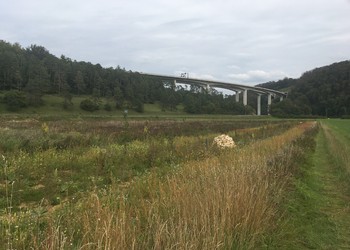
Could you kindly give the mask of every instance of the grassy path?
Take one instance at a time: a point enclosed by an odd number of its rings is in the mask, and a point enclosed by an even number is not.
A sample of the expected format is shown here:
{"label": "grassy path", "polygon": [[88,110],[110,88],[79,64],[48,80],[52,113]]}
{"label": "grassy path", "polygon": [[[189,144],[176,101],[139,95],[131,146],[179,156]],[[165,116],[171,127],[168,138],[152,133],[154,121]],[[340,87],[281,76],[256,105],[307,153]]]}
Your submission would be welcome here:
{"label": "grassy path", "polygon": [[340,248],[341,249],[350,249],[350,198],[348,190],[350,184],[343,178],[347,171],[341,166],[337,166],[335,156],[332,151],[337,149],[332,148],[332,143],[328,140],[337,139],[327,133],[324,127],[318,137],[316,151],[314,156],[315,172],[324,188],[320,190],[320,194],[326,202],[320,208],[327,216],[332,224],[334,225],[333,228],[335,236],[335,244],[331,247],[334,249]]}
{"label": "grassy path", "polygon": [[[296,179],[296,189],[295,196],[289,204],[289,210],[291,217],[288,224],[290,235],[287,235],[287,243],[282,245],[284,248],[293,249],[350,249],[350,190],[349,173],[347,169],[347,158],[350,153],[347,149],[350,142],[339,136],[342,133],[332,128],[340,128],[335,125],[328,122],[322,124],[322,128],[318,134],[316,140],[316,149],[302,169],[302,176]],[[326,125],[332,125],[331,128]]]}

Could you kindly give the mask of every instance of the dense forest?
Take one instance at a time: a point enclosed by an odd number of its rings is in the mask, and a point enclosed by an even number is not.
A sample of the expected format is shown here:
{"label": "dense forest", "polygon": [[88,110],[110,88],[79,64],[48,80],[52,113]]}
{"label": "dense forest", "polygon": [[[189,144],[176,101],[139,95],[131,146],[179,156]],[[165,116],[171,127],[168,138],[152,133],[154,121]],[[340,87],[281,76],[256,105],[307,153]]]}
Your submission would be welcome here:
{"label": "dense forest", "polygon": [[281,90],[279,91],[289,92],[290,88],[295,84],[296,80],[297,79],[289,78],[284,78],[284,79],[276,81],[272,81],[265,83],[256,85],[259,87],[262,87],[270,89]]}
{"label": "dense forest", "polygon": [[278,90],[284,90],[288,89],[288,98],[281,102],[274,103],[271,108],[272,115],[285,116],[312,115],[330,117],[340,117],[350,115],[350,61],[343,61],[326,66],[314,69],[306,72],[298,79],[285,79],[275,82],[269,82],[264,84],[260,84],[259,86]]}
{"label": "dense forest", "polygon": [[62,107],[69,110],[73,97],[83,95],[89,97],[80,104],[81,108],[91,111],[101,108],[101,99],[108,100],[106,110],[123,109],[134,109],[139,112],[143,112],[144,103],[159,103],[163,110],[175,110],[180,103],[184,106],[184,110],[189,113],[212,113],[239,114],[251,113],[255,111],[250,107],[245,107],[241,104],[235,103],[234,97],[225,98],[221,93],[214,91],[209,93],[202,89],[194,86],[187,90],[180,86],[176,86],[151,77],[146,77],[136,72],[128,71],[121,67],[111,68],[104,68],[98,64],[94,65],[88,62],[78,62],[63,55],[59,58],[51,54],[48,50],[41,46],[33,45],[25,49],[17,43],[13,44],[0,40],[0,90],[3,94],[2,101],[6,104],[8,111],[16,111],[27,106],[36,106],[45,105],[42,98],[45,94],[58,95],[62,97]]}

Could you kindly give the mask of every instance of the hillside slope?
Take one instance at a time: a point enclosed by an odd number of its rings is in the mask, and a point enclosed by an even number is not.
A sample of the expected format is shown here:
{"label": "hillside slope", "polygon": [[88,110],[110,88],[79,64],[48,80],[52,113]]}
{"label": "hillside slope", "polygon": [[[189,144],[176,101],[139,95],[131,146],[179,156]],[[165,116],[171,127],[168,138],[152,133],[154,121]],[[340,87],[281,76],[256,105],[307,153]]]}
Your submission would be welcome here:
{"label": "hillside slope", "polygon": [[288,99],[283,102],[274,104],[271,111],[273,114],[282,115],[306,115],[310,114],[315,115],[337,117],[350,114],[350,61],[343,61],[326,66],[314,69],[306,72],[298,79],[286,79],[275,82],[269,82],[264,84],[260,84],[259,86],[281,90],[289,89]]}

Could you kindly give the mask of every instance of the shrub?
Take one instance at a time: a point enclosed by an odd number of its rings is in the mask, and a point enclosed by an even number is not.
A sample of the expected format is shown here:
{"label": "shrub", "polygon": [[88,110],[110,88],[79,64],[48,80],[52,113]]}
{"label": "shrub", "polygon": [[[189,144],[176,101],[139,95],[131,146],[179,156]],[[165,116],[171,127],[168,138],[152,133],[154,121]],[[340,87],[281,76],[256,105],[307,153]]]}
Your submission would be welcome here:
{"label": "shrub", "polygon": [[99,109],[99,105],[95,102],[90,99],[87,99],[83,100],[80,104],[80,108],[86,111],[92,112],[97,110]]}
{"label": "shrub", "polygon": [[26,99],[26,97],[24,93],[20,91],[14,90],[7,92],[4,97],[4,101],[8,110],[11,111],[17,111],[22,108],[27,106]]}
{"label": "shrub", "polygon": [[112,106],[108,103],[107,102],[104,106],[104,110],[109,111],[113,110],[112,109]]}
{"label": "shrub", "polygon": [[138,100],[135,102],[135,111],[141,113],[145,112],[144,111],[144,105],[142,101]]}

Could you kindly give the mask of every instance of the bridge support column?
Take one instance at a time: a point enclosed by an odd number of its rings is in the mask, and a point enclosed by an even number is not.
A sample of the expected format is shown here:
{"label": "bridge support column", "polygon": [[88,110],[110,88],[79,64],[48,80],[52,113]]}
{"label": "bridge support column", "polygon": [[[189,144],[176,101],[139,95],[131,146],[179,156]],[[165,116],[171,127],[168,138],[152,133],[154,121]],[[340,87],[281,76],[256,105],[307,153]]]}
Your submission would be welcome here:
{"label": "bridge support column", "polygon": [[236,91],[235,97],[235,101],[238,103],[239,102],[239,98],[240,92],[238,91]]}
{"label": "bridge support column", "polygon": [[267,114],[270,115],[270,108],[272,101],[272,94],[270,93],[268,93],[268,101],[267,110]]}
{"label": "bridge support column", "polygon": [[284,97],[283,99],[283,96],[280,96],[280,101],[283,101]]}
{"label": "bridge support column", "polygon": [[257,115],[260,116],[261,114],[261,96],[259,93],[257,96]]}
{"label": "bridge support column", "polygon": [[246,106],[247,106],[247,89],[244,89],[243,92],[243,105]]}

